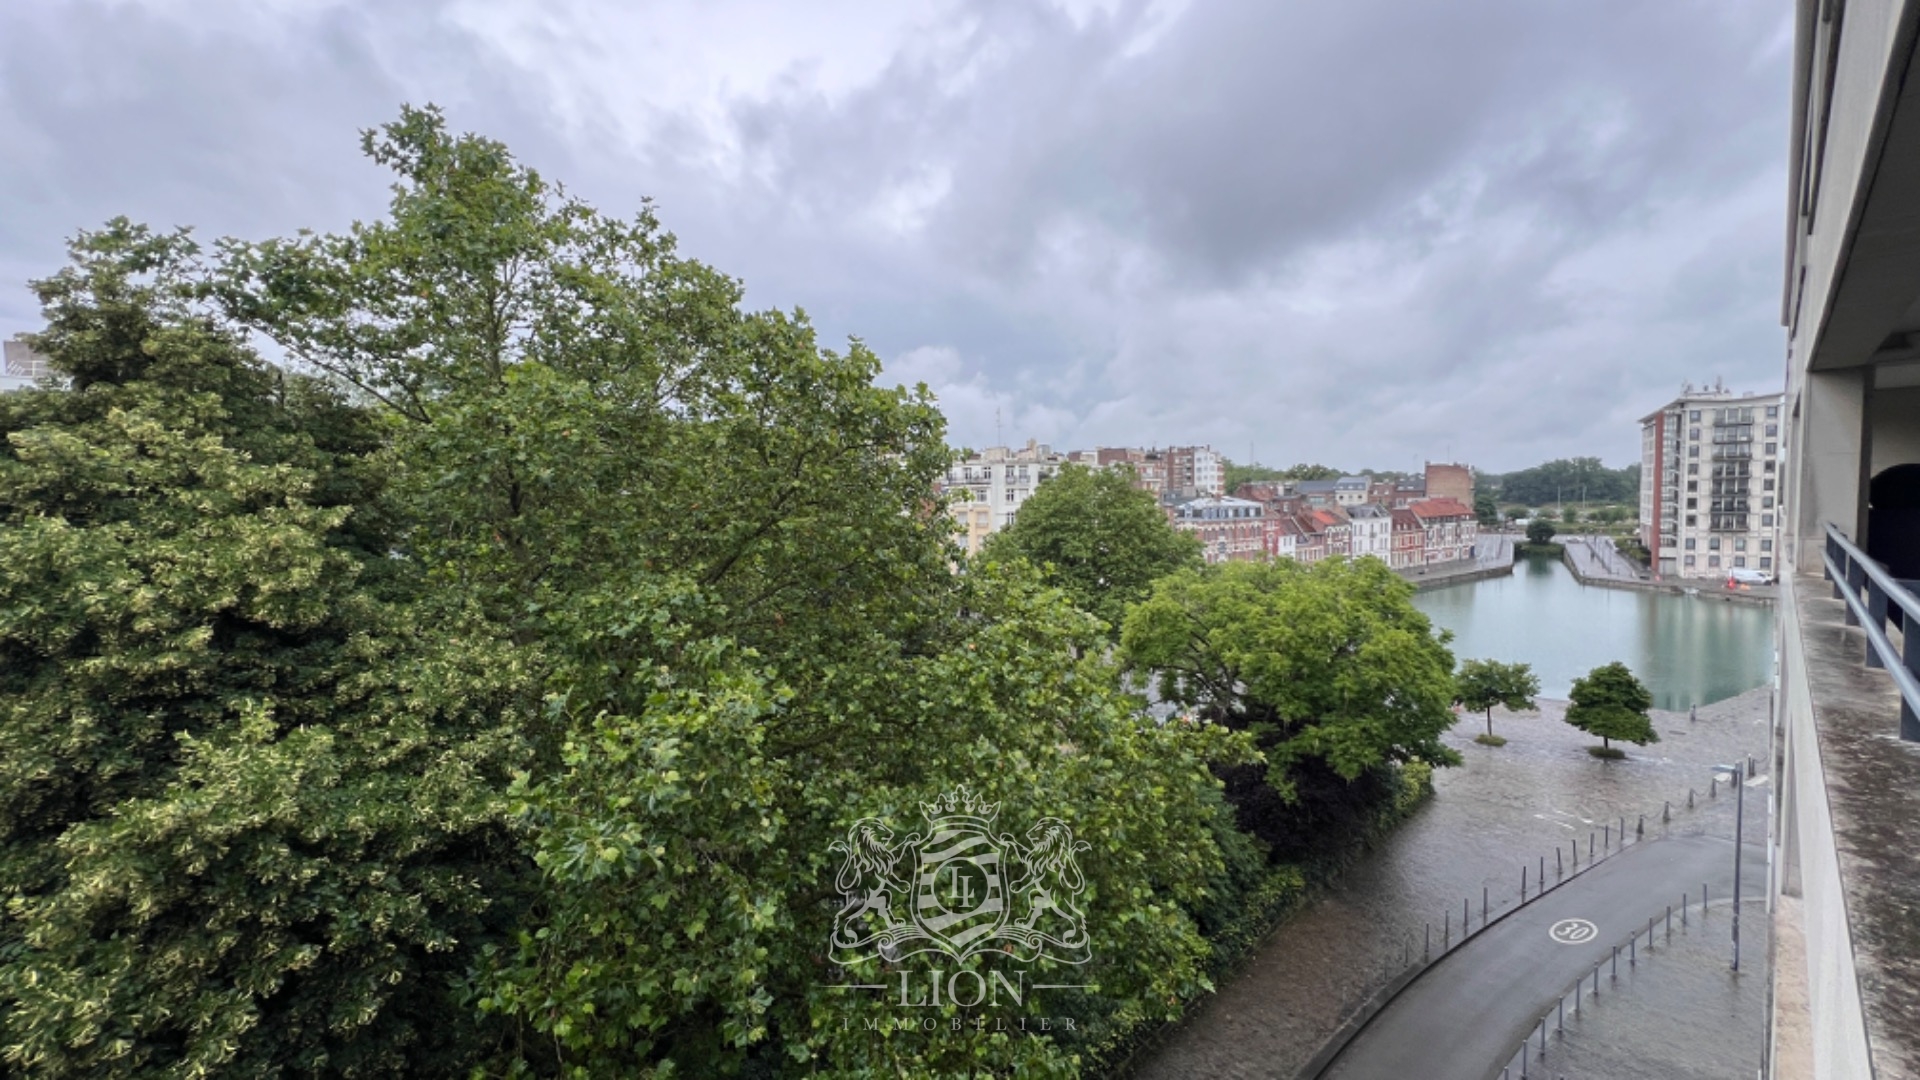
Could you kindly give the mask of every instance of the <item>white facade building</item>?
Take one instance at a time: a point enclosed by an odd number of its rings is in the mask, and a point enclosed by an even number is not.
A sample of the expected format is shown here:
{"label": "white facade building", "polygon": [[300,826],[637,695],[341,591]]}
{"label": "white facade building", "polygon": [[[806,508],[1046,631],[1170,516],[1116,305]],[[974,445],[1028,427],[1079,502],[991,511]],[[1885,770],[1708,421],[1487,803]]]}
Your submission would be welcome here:
{"label": "white facade building", "polygon": [[1785,422],[1782,393],[1738,396],[1723,388],[1690,389],[1642,420],[1641,540],[1655,557],[1655,568],[1661,575],[1725,580],[1735,568],[1773,573],[1781,566],[1779,547]]}
{"label": "white facade building", "polygon": [[948,471],[943,489],[950,497],[949,512],[964,532],[961,539],[970,555],[978,552],[988,536],[1011,524],[1019,507],[1042,482],[1056,474],[1066,460],[1066,455],[1053,452],[1049,446],[1030,440],[1024,448],[990,447],[953,464]]}
{"label": "white facade building", "polygon": [[1392,517],[1390,511],[1372,504],[1362,504],[1349,508],[1348,516],[1351,527],[1350,555],[1354,560],[1370,554],[1391,565],[1392,553]]}
{"label": "white facade building", "polygon": [[3,355],[4,361],[0,366],[0,392],[29,388],[51,371],[45,358],[33,352],[22,340],[9,340],[4,343]]}

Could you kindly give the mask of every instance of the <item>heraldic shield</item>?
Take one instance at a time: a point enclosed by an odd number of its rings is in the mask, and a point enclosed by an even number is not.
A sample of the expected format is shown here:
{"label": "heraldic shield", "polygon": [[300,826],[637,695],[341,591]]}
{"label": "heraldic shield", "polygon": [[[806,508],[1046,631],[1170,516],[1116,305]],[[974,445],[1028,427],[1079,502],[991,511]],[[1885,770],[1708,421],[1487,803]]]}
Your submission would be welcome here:
{"label": "heraldic shield", "polygon": [[1025,843],[993,829],[999,806],[976,799],[963,787],[921,806],[929,827],[895,843],[894,833],[878,818],[862,818],[830,849],[845,855],[836,883],[843,901],[835,922],[831,954],[835,963],[848,964],[877,956],[890,961],[933,950],[958,959],[991,948],[1027,962],[1043,955],[1070,963],[1084,963],[1091,955],[1084,916],[1072,902],[1085,883],[1075,856],[1090,846],[1074,840],[1070,828],[1058,818],[1046,817],[1028,831]]}

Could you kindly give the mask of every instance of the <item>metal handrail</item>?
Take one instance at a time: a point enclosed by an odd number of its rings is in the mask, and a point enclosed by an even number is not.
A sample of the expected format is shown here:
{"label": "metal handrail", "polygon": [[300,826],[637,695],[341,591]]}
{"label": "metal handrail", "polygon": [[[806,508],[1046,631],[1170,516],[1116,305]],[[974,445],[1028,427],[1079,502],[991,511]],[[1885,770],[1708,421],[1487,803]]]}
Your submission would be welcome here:
{"label": "metal handrail", "polygon": [[[1833,523],[1826,523],[1825,575],[1833,584],[1835,597],[1847,601],[1847,624],[1861,626],[1867,639],[1866,666],[1886,668],[1893,677],[1901,695],[1899,734],[1904,741],[1920,741],[1920,598],[1852,543]],[[1894,609],[1900,613],[1904,648],[1896,651],[1886,631],[1886,623]]]}

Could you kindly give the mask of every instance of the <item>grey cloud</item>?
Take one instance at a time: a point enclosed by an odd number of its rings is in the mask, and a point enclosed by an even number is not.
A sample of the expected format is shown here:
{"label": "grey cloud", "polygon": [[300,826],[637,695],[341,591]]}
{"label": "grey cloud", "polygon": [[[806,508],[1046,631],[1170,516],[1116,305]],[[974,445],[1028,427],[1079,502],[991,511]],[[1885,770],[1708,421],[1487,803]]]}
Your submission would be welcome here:
{"label": "grey cloud", "polygon": [[[358,157],[354,132],[391,117],[401,100],[442,102],[457,125],[486,132],[609,211],[629,211],[651,194],[687,250],[744,279],[752,303],[806,307],[829,340],[857,334],[949,394],[956,442],[986,443],[997,408],[1008,436],[1065,443],[1211,441],[1233,454],[1400,467],[1446,451],[1500,470],[1577,452],[1623,460],[1638,449],[1633,422],[1683,379],[1720,374],[1754,388],[1778,380],[1777,241],[1788,58],[1767,52],[1786,16],[1767,5],[1639,0],[1587,5],[1514,0],[1196,3],[1136,56],[1144,2],[1078,23],[1038,0],[965,4],[906,40],[867,84],[829,98],[801,64],[752,99],[720,102],[730,128],[719,137],[694,116],[655,111],[644,143],[626,140],[621,107],[567,70],[563,30],[543,29],[529,66],[444,17],[439,5],[344,2],[312,13],[266,18],[247,6],[156,15],[122,4],[9,5],[0,21],[0,275],[13,283],[58,265],[60,237],[116,213],[245,236],[343,224],[379,210],[386,178]],[[0,334],[31,325],[25,293],[0,288]],[[639,65],[677,62],[637,43],[597,42]],[[671,43],[675,27],[664,13],[649,33]],[[715,167],[738,147],[738,171]]]}

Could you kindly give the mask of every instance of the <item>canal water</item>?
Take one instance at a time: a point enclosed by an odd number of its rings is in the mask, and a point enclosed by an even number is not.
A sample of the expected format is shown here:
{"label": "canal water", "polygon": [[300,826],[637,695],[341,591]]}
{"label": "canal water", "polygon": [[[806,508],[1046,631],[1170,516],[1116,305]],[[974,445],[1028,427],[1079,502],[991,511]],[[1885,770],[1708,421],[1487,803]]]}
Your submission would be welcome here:
{"label": "canal water", "polygon": [[1582,585],[1557,558],[1533,556],[1520,559],[1512,575],[1418,593],[1414,603],[1438,625],[1452,631],[1455,657],[1528,662],[1540,680],[1542,697],[1566,699],[1574,679],[1609,661],[1626,663],[1652,691],[1655,708],[1680,711],[1728,698],[1768,683],[1773,676],[1773,612],[1770,606],[1656,592]]}

